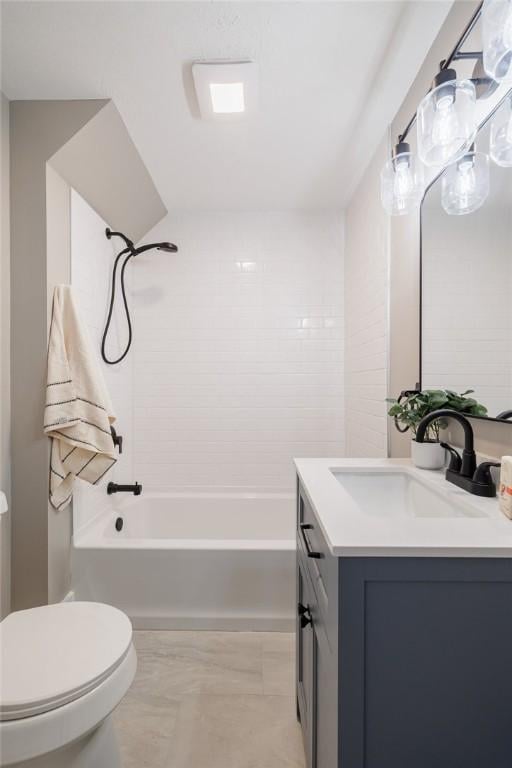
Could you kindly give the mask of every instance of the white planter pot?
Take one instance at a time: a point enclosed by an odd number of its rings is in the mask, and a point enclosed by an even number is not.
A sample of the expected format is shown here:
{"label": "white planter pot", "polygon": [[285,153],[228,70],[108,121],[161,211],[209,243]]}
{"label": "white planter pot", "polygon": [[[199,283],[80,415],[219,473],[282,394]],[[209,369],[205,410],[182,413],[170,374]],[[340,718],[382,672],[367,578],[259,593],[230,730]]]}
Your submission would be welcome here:
{"label": "white planter pot", "polygon": [[412,439],[411,444],[411,458],[414,465],[419,468],[432,470],[444,468],[446,461],[446,450],[437,442],[427,442],[419,443]]}

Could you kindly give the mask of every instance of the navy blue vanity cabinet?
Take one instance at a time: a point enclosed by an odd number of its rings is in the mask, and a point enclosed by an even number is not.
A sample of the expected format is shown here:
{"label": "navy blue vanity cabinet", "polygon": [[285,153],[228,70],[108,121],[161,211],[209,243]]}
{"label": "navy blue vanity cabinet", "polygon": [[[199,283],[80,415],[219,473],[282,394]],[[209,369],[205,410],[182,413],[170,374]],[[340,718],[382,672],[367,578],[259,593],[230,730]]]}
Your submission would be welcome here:
{"label": "navy blue vanity cabinet", "polygon": [[303,732],[308,768],[512,768],[512,562],[509,558],[335,557],[331,554],[307,496],[299,483],[297,499],[297,711]]}

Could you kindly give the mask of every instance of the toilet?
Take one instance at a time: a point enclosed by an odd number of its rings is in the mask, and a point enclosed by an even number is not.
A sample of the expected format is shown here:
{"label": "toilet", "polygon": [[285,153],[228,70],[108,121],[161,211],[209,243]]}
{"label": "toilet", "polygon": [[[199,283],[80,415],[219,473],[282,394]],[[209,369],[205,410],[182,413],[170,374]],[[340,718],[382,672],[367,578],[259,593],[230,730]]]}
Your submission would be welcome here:
{"label": "toilet", "polygon": [[96,602],[65,602],[11,613],[0,625],[0,766],[16,766],[20,768],[120,768],[121,762],[111,715],[128,690],[134,678],[137,662],[135,650],[132,643],[132,626],[127,616],[116,608]]}

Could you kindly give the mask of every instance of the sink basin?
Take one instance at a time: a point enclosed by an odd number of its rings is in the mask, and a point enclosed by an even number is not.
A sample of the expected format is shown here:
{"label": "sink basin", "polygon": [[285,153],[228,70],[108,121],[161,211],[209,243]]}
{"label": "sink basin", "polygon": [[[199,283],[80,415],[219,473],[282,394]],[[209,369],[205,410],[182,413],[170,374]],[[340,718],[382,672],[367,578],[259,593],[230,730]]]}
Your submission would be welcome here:
{"label": "sink basin", "polygon": [[361,472],[333,470],[334,475],[343,488],[363,513],[370,516],[382,518],[479,518],[486,517],[485,513],[467,504],[435,490],[404,472]]}

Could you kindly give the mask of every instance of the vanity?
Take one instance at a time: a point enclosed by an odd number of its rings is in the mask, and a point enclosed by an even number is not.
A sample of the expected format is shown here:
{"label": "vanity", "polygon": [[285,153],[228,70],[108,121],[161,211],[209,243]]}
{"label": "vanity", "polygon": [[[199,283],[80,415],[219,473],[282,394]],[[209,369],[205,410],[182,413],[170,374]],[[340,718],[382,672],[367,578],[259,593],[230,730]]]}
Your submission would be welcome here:
{"label": "vanity", "polygon": [[418,470],[404,460],[378,459],[297,459],[297,713],[302,729],[308,768],[511,768],[512,758],[512,523],[500,513],[496,499],[474,497],[446,481],[443,473]]}

